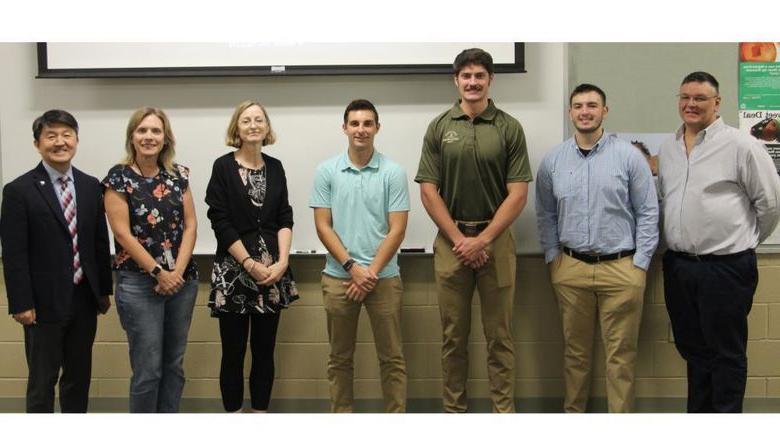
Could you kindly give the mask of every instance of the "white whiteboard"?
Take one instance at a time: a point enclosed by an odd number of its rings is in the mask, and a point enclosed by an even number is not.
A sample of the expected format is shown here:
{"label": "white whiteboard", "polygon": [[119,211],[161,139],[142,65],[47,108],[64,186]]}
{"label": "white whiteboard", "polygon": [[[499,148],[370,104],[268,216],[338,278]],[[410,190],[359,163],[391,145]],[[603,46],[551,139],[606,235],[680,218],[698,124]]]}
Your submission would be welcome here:
{"label": "white whiteboard", "polygon": [[327,65],[410,65],[451,64],[456,54],[465,48],[480,47],[492,54],[495,64],[509,64],[515,62],[514,43],[313,43],[291,42],[255,43],[56,43],[47,43],[48,68],[53,69],[111,69],[136,68],[217,67]]}
{"label": "white whiteboard", "polygon": [[[234,106],[244,99],[258,99],[266,105],[277,136],[277,143],[264,151],[282,160],[286,170],[295,223],[293,242],[294,251],[324,250],[316,235],[308,200],[315,167],[320,161],[346,150],[347,142],[341,128],[344,107],[354,98],[367,98],[377,105],[382,127],[376,139],[377,149],[405,167],[409,178],[411,209],[404,247],[423,247],[430,251],[436,230],[420,203],[418,185],[412,181],[417,169],[423,135],[430,120],[453,104],[458,97],[450,75],[357,76],[341,77],[230,78],[36,79],[36,44],[0,44],[0,57],[15,68],[0,69],[0,141],[2,163],[2,181],[7,182],[35,166],[40,158],[32,144],[31,122],[45,110],[60,107],[72,112],[80,123],[80,146],[73,164],[100,179],[123,155],[124,134],[127,120],[134,109],[146,105],[162,107],[169,116],[177,141],[177,161],[190,167],[199,225],[196,254],[214,254],[216,241],[205,213],[207,208],[203,200],[213,160],[231,149],[224,145],[224,134]],[[498,74],[490,91],[498,106],[520,120],[525,129],[533,173],[547,149],[562,141],[564,133],[566,93],[565,45],[557,43],[525,44],[527,74]],[[535,224],[532,184],[528,205],[514,227],[519,253],[540,253]]]}

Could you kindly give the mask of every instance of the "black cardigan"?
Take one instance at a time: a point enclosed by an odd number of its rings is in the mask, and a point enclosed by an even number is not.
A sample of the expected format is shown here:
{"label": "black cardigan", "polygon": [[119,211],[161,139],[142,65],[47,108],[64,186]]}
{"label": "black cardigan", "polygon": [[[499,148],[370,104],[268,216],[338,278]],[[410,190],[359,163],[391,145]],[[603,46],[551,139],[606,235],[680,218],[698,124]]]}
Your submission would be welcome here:
{"label": "black cardigan", "polygon": [[227,249],[240,238],[250,253],[258,233],[260,233],[274,257],[278,257],[278,245],[277,232],[283,228],[293,228],[293,211],[289,203],[285,172],[280,161],[263,153],[262,155],[266,169],[266,195],[259,217],[253,213],[254,209],[238,171],[238,166],[232,151],[218,158],[214,163],[210,179],[207,187],[205,200],[209,207],[207,213],[217,240],[216,260],[221,261],[227,253]]}

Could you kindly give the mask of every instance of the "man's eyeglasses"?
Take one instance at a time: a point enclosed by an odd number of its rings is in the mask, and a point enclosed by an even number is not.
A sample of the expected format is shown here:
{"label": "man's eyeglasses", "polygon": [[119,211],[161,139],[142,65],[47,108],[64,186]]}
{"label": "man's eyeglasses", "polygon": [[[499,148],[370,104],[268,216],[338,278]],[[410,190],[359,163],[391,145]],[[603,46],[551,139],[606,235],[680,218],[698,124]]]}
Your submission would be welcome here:
{"label": "man's eyeglasses", "polygon": [[685,103],[691,101],[697,104],[703,103],[711,99],[718,97],[718,95],[712,96],[705,96],[701,95],[691,96],[684,94],[678,94],[677,97],[681,103]]}

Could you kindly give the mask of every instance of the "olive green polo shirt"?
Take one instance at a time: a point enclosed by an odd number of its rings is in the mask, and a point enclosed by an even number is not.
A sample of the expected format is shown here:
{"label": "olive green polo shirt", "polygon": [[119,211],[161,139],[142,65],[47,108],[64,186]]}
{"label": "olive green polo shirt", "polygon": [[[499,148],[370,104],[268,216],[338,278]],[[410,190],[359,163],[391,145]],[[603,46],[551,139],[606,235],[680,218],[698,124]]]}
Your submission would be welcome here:
{"label": "olive green polo shirt", "polygon": [[420,162],[415,181],[436,184],[450,214],[455,220],[476,221],[492,219],[496,211],[508,194],[506,184],[512,182],[528,182],[533,179],[528,156],[525,137],[521,124],[516,119],[496,107],[490,99],[487,108],[472,121],[460,108],[460,102],[431,121],[425,134]]}

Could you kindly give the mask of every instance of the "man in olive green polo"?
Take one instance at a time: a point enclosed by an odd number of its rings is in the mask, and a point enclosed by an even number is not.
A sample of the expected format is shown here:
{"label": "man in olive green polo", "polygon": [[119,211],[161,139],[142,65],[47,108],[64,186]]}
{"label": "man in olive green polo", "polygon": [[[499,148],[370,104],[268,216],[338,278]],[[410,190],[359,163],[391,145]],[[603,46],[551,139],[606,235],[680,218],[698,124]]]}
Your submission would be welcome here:
{"label": "man in olive green polo", "polygon": [[461,97],[456,104],[431,122],[425,135],[419,168],[415,179],[420,185],[423,205],[439,229],[434,245],[434,264],[443,334],[442,361],[444,410],[448,412],[465,412],[467,408],[466,382],[468,371],[468,339],[471,323],[471,304],[475,285],[479,291],[482,322],[487,343],[489,383],[494,412],[514,412],[514,355],[511,326],[515,283],[515,248],[510,226],[521,212],[527,201],[528,183],[532,178],[523,129],[517,120],[497,108],[488,97],[489,87],[494,77],[493,61],[489,53],[477,48],[464,50],[456,58],[454,64],[454,82]]}

